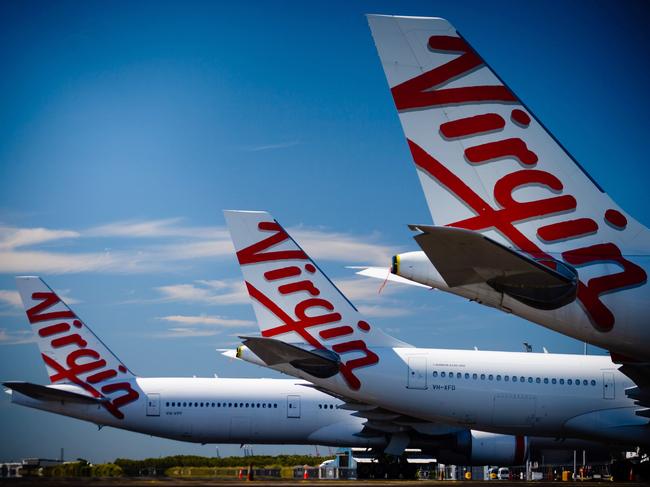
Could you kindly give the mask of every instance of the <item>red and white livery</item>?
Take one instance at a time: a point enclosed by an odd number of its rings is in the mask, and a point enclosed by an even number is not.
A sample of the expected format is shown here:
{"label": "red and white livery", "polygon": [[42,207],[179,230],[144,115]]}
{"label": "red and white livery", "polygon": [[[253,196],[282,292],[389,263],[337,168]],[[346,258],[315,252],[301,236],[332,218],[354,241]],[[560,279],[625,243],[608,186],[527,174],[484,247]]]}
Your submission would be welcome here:
{"label": "red and white livery", "polygon": [[[449,22],[445,19],[368,15],[369,24],[435,226],[412,225],[421,232],[415,239],[424,251],[401,254],[394,259],[393,272],[408,279],[473,299],[637,360],[650,360],[648,315],[650,299],[647,277],[650,231],[623,211],[598,185],[503,82]],[[376,268],[362,273],[378,277]]]}

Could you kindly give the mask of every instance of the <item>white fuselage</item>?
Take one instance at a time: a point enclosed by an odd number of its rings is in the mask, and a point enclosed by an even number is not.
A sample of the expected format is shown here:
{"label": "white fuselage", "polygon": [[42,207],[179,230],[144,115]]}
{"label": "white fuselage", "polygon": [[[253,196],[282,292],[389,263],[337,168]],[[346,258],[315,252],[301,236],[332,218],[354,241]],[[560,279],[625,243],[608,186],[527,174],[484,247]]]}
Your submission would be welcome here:
{"label": "white fuselage", "polygon": [[[615,324],[609,331],[603,332],[596,329],[580,303],[576,301],[555,310],[546,310],[536,309],[495,290],[487,284],[476,284],[450,288],[422,250],[398,255],[400,262],[398,275],[409,280],[464,297],[513,314],[561,333],[623,355],[645,361],[650,360],[650,347],[646,346],[650,338],[650,327],[647,322],[647,317],[650,312],[650,297],[647,285],[640,289],[624,290],[615,293],[605,294],[601,298],[615,317]],[[631,258],[642,268],[650,273],[650,258],[646,256],[635,256]],[[593,276],[588,273],[588,269],[578,269],[582,279],[587,280]],[[618,267],[612,262],[610,272],[615,273]]]}
{"label": "white fuselage", "polygon": [[342,402],[305,385],[303,381],[270,379],[178,378],[136,378],[137,385],[142,393],[138,400],[122,408],[124,419],[118,419],[101,406],[57,401],[40,401],[13,391],[12,401],[19,404],[117,428],[184,441],[203,443],[307,444],[317,444],[337,446],[381,446],[386,440],[356,436],[363,428],[364,419],[352,416],[351,412],[336,408]]}
{"label": "white fuselage", "polygon": [[339,374],[329,379],[316,379],[288,365],[276,367],[290,374],[304,377],[337,393],[431,422],[443,423],[505,434],[562,437],[572,436],[599,440],[650,444],[650,435],[646,419],[634,414],[639,408],[623,391],[634,384],[605,356],[594,356],[407,348],[372,348],[379,357],[378,364],[357,370],[361,386],[359,390],[351,390]]}

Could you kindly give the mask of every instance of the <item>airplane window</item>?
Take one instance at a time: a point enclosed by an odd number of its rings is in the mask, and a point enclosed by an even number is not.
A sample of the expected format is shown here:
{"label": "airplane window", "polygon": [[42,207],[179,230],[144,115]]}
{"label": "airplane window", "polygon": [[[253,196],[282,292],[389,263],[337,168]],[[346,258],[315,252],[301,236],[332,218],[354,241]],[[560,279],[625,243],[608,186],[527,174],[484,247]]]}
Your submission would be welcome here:
{"label": "airplane window", "polygon": [[544,378],[544,384],[548,384],[549,383],[549,379],[548,378]]}
{"label": "airplane window", "polygon": [[444,371],[440,373],[441,378],[442,377],[445,377],[446,375],[446,374]]}
{"label": "airplane window", "polygon": [[586,385],[584,386],[588,385],[588,381],[587,380],[583,380],[583,385]]}
{"label": "airplane window", "polygon": [[472,379],[476,380],[478,377],[479,376],[475,373],[473,374],[472,375]]}
{"label": "airplane window", "polygon": [[202,401],[200,404],[200,407],[204,407],[204,403]]}
{"label": "airplane window", "polygon": [[575,383],[577,384],[575,385],[580,385],[580,379],[576,379]]}
{"label": "airplane window", "polygon": [[331,403],[330,405],[330,409],[333,409],[334,407]]}
{"label": "airplane window", "polygon": [[512,379],[513,382],[517,382],[517,377],[515,376],[513,376]]}
{"label": "airplane window", "polygon": [[568,385],[572,385],[572,379],[568,379],[567,382]]}
{"label": "airplane window", "polygon": [[319,409],[322,409],[322,405],[320,404],[318,405]]}
{"label": "airplane window", "polygon": [[261,407],[261,404],[259,403],[257,403],[256,407],[259,408]]}
{"label": "airplane window", "polygon": [[175,406],[175,402],[174,402],[171,403],[173,408]]}
{"label": "airplane window", "polygon": [[596,381],[595,380],[591,380],[591,385],[594,386],[596,385]]}
{"label": "airplane window", "polygon": [[465,373],[464,376],[465,379],[469,379],[470,378],[470,374],[469,373]]}
{"label": "airplane window", "polygon": [[520,378],[520,382],[525,382],[525,377],[521,376]]}
{"label": "airplane window", "polygon": [[184,402],[183,403],[183,407],[186,407],[186,404],[188,403]]}
{"label": "airplane window", "polygon": [[215,403],[213,401],[211,404],[211,407],[215,408],[213,407],[215,407]]}
{"label": "airplane window", "polygon": [[245,406],[247,409],[249,407],[249,403],[246,403]]}
{"label": "airplane window", "polygon": [[493,380],[494,377],[491,373],[488,377],[489,380]]}
{"label": "airplane window", "polygon": [[553,383],[551,384],[556,384],[557,382],[558,381],[554,378],[552,378],[551,382]]}
{"label": "airplane window", "polygon": [[229,402],[228,405],[228,407],[232,407],[232,403]]}
{"label": "airplane window", "polygon": [[509,376],[505,375],[504,377],[504,381],[507,381],[505,382],[509,381]]}
{"label": "airplane window", "polygon": [[166,402],[166,406],[169,407],[170,405],[170,403],[168,402]]}
{"label": "airplane window", "polygon": [[462,377],[462,375],[459,371],[456,375],[457,380],[458,379],[461,379]]}
{"label": "airplane window", "polygon": [[237,403],[234,403],[234,406],[235,408],[238,407]]}
{"label": "airplane window", "polygon": [[528,382],[531,383],[533,382],[533,378],[532,377],[528,377]]}
{"label": "airplane window", "polygon": [[262,406],[262,408],[266,408],[266,403],[263,403]]}
{"label": "airplane window", "polygon": [[559,379],[560,386],[561,385],[563,385],[565,381],[563,380],[565,379]]}
{"label": "airplane window", "polygon": [[449,378],[452,379],[454,378],[454,374],[453,372],[449,372]]}
{"label": "airplane window", "polygon": [[540,382],[541,384],[541,380],[538,376],[535,380],[535,382],[539,384]]}
{"label": "airplane window", "polygon": [[485,374],[481,374],[480,376],[481,380],[485,380],[486,377]]}
{"label": "airplane window", "polygon": [[198,402],[195,402],[194,405],[196,407],[198,407]]}
{"label": "airplane window", "polygon": [[274,408],[277,408],[278,407],[277,404],[274,404]]}
{"label": "airplane window", "polygon": [[433,372],[433,377],[437,377],[438,376],[438,372],[436,371]]}

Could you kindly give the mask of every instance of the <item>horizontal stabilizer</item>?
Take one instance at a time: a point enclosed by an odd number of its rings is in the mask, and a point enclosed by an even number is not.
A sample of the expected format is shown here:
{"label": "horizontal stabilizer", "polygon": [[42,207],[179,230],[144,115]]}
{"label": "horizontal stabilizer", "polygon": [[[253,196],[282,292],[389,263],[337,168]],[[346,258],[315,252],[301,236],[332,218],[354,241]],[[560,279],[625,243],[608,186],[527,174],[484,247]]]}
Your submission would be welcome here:
{"label": "horizontal stabilizer", "polygon": [[274,339],[257,337],[241,337],[244,345],[248,348],[269,366],[288,364],[313,376],[319,378],[328,378],[336,375],[339,371],[340,360],[337,354],[331,351],[324,349],[306,350],[294,345]]}
{"label": "horizontal stabilizer", "polygon": [[355,273],[362,276],[374,278],[409,285],[426,288],[427,289],[432,289],[431,287],[397,275],[392,273],[389,269],[377,267],[348,267],[352,269],[362,269]]}
{"label": "horizontal stabilizer", "polygon": [[29,397],[42,401],[63,401],[86,404],[100,404],[107,400],[100,398],[96,398],[86,395],[81,392],[75,392],[59,388],[51,387],[25,382],[4,382],[3,385],[8,388]]}
{"label": "horizontal stabilizer", "polygon": [[450,288],[480,283],[486,283],[496,290],[537,309],[555,309],[575,301],[577,290],[577,274],[573,268],[559,261],[546,259],[538,261],[502,245],[479,233],[458,228],[421,225],[411,225],[410,229],[422,232],[414,238]]}

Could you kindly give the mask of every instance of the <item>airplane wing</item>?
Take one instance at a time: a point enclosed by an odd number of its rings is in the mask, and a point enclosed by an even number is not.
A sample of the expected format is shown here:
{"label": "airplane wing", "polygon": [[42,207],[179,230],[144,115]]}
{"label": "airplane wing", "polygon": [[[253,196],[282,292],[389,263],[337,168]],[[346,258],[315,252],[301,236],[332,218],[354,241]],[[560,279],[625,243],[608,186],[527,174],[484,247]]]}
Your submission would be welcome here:
{"label": "airplane wing", "polygon": [[372,437],[390,435],[391,440],[383,452],[395,455],[401,455],[408,444],[409,438],[420,436],[427,437],[430,442],[432,437],[437,437],[443,441],[455,433],[468,430],[467,428],[445,424],[428,422],[420,419],[371,404],[358,401],[331,391],[329,389],[311,384],[300,384],[306,387],[313,388],[345,402],[338,408],[353,411],[352,415],[366,419],[363,430],[357,436]]}
{"label": "airplane wing", "polygon": [[86,394],[80,387],[78,392],[54,387],[50,387],[27,382],[12,381],[2,383],[5,387],[29,397],[42,401],[69,402],[87,404],[100,404],[107,401],[105,398],[96,398]]}
{"label": "airplane wing", "polygon": [[411,225],[410,229],[422,232],[413,237],[450,288],[481,283],[487,283],[493,288],[538,309],[556,309],[575,300],[577,289],[577,272],[569,266],[553,259],[536,260],[501,244],[479,233],[457,228],[420,225]]}
{"label": "airplane wing", "polygon": [[631,379],[636,385],[625,390],[625,394],[629,397],[635,400],[635,404],[641,406],[642,409],[637,410],[636,414],[643,417],[650,418],[650,362],[640,362],[632,360],[614,353],[611,356],[613,362],[621,365],[618,369]]}

